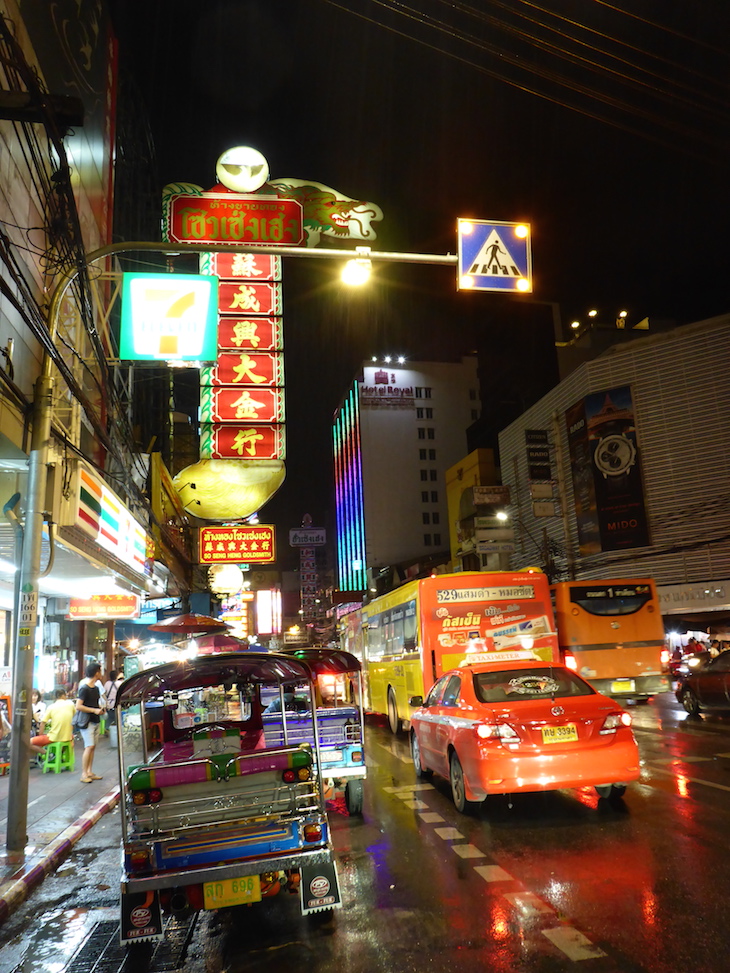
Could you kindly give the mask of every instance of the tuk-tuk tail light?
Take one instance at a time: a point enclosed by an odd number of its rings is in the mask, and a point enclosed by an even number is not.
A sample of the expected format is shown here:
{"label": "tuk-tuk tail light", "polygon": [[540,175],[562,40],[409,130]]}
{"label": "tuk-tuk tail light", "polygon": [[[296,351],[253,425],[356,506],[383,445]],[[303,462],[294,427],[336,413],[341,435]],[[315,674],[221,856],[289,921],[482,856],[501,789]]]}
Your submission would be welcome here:
{"label": "tuk-tuk tail light", "polygon": [[152,788],[133,792],[132,801],[135,805],[140,806],[160,803],[163,797],[163,793],[161,789],[157,788]]}
{"label": "tuk-tuk tail light", "polygon": [[282,775],[283,781],[288,784],[307,781],[311,778],[311,769],[308,765],[303,767],[295,768],[289,768],[284,771]]}
{"label": "tuk-tuk tail light", "polygon": [[311,823],[303,826],[303,835],[305,842],[310,842],[310,843],[322,841],[323,831],[321,824]]}
{"label": "tuk-tuk tail light", "polygon": [[363,763],[363,755],[362,751],[352,751],[351,758],[353,763]]}
{"label": "tuk-tuk tail light", "polygon": [[150,861],[150,853],[149,849],[136,849],[129,853],[128,858],[129,868],[131,872],[140,872],[145,870],[149,867]]}

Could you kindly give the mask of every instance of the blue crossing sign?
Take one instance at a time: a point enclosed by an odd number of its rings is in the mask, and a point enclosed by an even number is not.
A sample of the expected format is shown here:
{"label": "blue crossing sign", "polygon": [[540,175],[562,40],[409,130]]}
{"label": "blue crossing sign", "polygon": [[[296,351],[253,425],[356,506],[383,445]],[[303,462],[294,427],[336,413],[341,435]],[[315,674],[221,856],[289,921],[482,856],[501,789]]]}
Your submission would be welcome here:
{"label": "blue crossing sign", "polygon": [[458,289],[468,289],[507,292],[528,293],[532,292],[532,268],[530,234],[530,225],[524,223],[476,220],[458,218]]}

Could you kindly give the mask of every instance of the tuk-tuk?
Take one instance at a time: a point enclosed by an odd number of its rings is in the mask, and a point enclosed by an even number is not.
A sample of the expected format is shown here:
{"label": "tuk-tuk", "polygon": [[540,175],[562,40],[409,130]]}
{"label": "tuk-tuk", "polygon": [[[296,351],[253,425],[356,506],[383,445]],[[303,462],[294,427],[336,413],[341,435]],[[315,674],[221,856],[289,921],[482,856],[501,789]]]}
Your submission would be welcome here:
{"label": "tuk-tuk", "polygon": [[174,662],[136,673],[119,687],[116,701],[122,822],[121,941],[127,943],[164,939],[162,915],[252,903],[285,890],[299,894],[302,914],[341,907],[335,863],[326,814],[321,753],[317,732],[308,740],[266,738],[262,711],[272,694],[283,700],[293,687],[301,687],[309,701],[307,717],[317,728],[316,687],[308,665],[290,656],[246,652]]}
{"label": "tuk-tuk", "polygon": [[[347,810],[352,815],[361,814],[363,807],[363,781],[366,776],[364,745],[364,717],[362,693],[361,664],[355,656],[342,650],[312,647],[291,650],[285,653],[307,664],[314,677],[317,719],[316,723],[322,774],[332,790],[343,787]],[[272,745],[293,741],[306,741],[313,743],[313,723],[309,714],[306,687],[302,686],[282,701],[272,698],[263,715],[264,731],[267,742]]]}

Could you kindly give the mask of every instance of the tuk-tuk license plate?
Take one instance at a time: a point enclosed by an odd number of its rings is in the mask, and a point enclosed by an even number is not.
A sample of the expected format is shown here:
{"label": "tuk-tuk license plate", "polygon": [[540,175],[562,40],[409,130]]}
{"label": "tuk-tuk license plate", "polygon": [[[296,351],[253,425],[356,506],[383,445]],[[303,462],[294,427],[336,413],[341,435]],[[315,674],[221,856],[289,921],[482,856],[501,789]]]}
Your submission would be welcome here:
{"label": "tuk-tuk license plate", "polygon": [[204,909],[217,909],[261,900],[260,882],[259,877],[256,875],[205,883],[203,885]]}
{"label": "tuk-tuk license plate", "polygon": [[542,728],[542,738],[544,744],[562,742],[578,741],[577,729],[575,724],[568,724],[563,726],[547,726]]}

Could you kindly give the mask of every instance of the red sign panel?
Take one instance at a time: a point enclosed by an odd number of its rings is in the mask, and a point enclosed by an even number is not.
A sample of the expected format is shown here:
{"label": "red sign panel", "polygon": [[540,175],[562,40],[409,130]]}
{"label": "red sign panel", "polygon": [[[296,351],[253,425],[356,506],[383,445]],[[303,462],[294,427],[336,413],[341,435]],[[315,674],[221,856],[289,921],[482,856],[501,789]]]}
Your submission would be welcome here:
{"label": "red sign panel", "polygon": [[284,421],[284,394],[282,389],[274,388],[255,388],[248,385],[244,387],[234,386],[200,386],[200,422],[276,423]]}
{"label": "red sign panel", "polygon": [[68,619],[113,619],[136,618],[140,616],[139,596],[133,594],[127,595],[111,595],[92,595],[86,598],[69,598],[69,608]]}
{"label": "red sign panel", "polygon": [[284,369],[283,354],[269,353],[253,354],[220,352],[215,366],[207,366],[201,369],[200,383],[210,385],[246,385],[254,387],[279,387],[284,385]]}
{"label": "red sign panel", "polygon": [[258,563],[273,562],[275,558],[275,527],[271,525],[243,525],[232,527],[200,527],[199,546],[200,562],[208,564],[243,563]]}
{"label": "red sign panel", "polygon": [[299,246],[304,240],[302,208],[298,201],[271,196],[228,193],[206,193],[201,195],[179,195],[171,197],[169,204],[168,237],[169,242],[240,244],[243,248],[255,243]]}
{"label": "red sign panel", "polygon": [[218,327],[218,350],[282,351],[283,346],[283,328],[281,318],[273,317],[261,317],[243,318],[224,316],[220,316]]}
{"label": "red sign panel", "polygon": [[218,309],[220,314],[232,314],[236,316],[262,314],[281,314],[283,305],[282,300],[282,288],[280,283],[262,283],[246,280],[232,282],[220,281],[218,291]]}
{"label": "red sign panel", "polygon": [[272,255],[249,253],[213,253],[208,256],[210,261],[206,273],[217,276],[222,279],[233,280],[240,278],[262,281],[276,281],[281,280],[281,257]]}
{"label": "red sign panel", "polygon": [[285,441],[283,424],[256,425],[214,424],[201,424],[200,447],[200,458],[205,459],[231,459],[264,460],[285,458]]}

